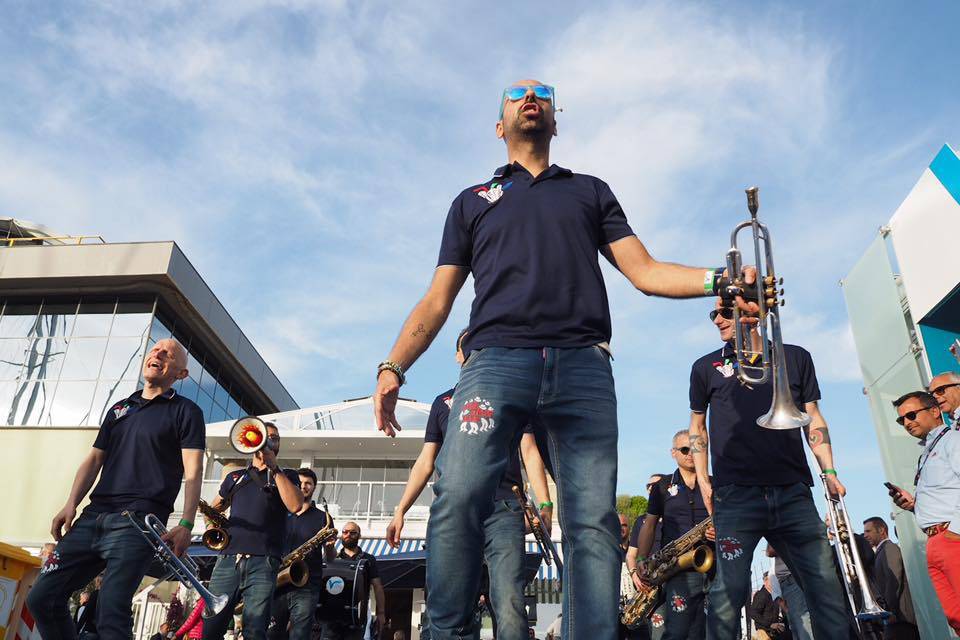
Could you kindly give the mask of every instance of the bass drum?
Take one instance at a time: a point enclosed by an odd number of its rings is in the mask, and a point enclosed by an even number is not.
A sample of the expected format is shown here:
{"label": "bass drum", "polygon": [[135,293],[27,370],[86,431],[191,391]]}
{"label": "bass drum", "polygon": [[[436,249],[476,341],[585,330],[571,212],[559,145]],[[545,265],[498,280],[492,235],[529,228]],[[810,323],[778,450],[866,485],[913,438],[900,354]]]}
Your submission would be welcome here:
{"label": "bass drum", "polygon": [[366,624],[369,593],[369,586],[366,582],[365,560],[350,561],[338,559],[326,563],[323,572],[323,580],[316,610],[316,619],[322,623],[337,623],[349,627],[361,627]]}

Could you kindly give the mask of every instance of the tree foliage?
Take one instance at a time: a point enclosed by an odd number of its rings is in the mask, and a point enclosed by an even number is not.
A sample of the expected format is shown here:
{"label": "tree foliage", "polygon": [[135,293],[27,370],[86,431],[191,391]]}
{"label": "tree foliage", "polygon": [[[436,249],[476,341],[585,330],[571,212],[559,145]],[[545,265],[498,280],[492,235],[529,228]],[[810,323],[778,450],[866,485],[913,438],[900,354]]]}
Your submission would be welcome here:
{"label": "tree foliage", "polygon": [[646,496],[622,494],[617,496],[616,504],[617,512],[625,515],[631,528],[632,528],[635,520],[646,513],[647,507],[647,500]]}

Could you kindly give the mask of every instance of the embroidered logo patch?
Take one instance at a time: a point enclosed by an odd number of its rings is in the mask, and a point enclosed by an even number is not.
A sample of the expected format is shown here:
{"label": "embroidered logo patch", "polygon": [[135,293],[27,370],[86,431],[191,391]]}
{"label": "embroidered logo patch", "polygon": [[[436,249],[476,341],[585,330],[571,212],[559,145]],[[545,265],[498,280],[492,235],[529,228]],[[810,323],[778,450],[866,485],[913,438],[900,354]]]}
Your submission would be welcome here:
{"label": "embroidered logo patch", "polygon": [[345,588],[345,582],[343,578],[336,576],[334,576],[327,579],[325,586],[327,592],[332,595],[339,595]]}
{"label": "embroidered logo patch", "polygon": [[123,417],[128,413],[130,407],[125,401],[114,406],[112,409],[115,415],[115,419],[119,419]]}
{"label": "embroidered logo patch", "polygon": [[670,496],[673,497],[677,496],[678,492],[678,486],[675,484],[671,484],[670,486],[669,484],[667,491]]}
{"label": "embroidered logo patch", "polygon": [[653,626],[657,628],[664,626],[664,617],[658,613],[654,613],[650,619]]}
{"label": "embroidered logo patch", "polygon": [[471,400],[466,401],[459,415],[460,425],[460,431],[472,435],[488,431],[494,428],[495,425],[493,408],[489,401],[483,399],[478,396]]}
{"label": "embroidered logo patch", "polygon": [[446,405],[448,409],[452,408],[452,396],[445,396],[442,400]]}
{"label": "embroidered logo patch", "polygon": [[502,197],[503,191],[512,185],[512,181],[502,184],[495,182],[491,183],[490,187],[484,186],[478,187],[473,190],[477,195],[483,198],[492,204]]}
{"label": "embroidered logo patch", "polygon": [[673,594],[671,597],[671,609],[677,613],[681,613],[687,609],[687,604],[685,598],[678,594]]}
{"label": "embroidered logo patch", "polygon": [[734,366],[730,360],[726,360],[723,362],[716,362],[712,363],[715,369],[725,378],[731,377],[734,373]]}
{"label": "embroidered logo patch", "polygon": [[731,561],[743,555],[743,550],[742,545],[739,540],[731,537],[724,537],[717,541],[718,547],[720,551],[721,558],[728,561]]}
{"label": "embroidered logo patch", "polygon": [[59,551],[55,550],[46,557],[40,570],[40,574],[50,573],[59,569],[60,561]]}

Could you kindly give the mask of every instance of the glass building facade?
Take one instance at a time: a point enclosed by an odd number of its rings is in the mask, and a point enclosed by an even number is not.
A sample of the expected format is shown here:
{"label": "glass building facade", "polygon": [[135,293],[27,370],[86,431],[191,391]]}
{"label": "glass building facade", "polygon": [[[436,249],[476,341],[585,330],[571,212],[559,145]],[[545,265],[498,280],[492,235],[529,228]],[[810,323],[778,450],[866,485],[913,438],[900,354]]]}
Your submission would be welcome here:
{"label": "glass building facade", "polygon": [[176,391],[200,404],[207,423],[239,417],[244,414],[243,398],[220,371],[219,364],[211,358],[205,358],[200,343],[193,344],[184,328],[157,313],[157,300],[153,297],[117,297],[35,298],[8,298],[0,306],[0,424],[18,426],[98,426],[106,410],[116,401],[133,393],[141,384],[141,369],[144,355],[157,340],[175,336],[189,351],[189,377],[177,383]]}

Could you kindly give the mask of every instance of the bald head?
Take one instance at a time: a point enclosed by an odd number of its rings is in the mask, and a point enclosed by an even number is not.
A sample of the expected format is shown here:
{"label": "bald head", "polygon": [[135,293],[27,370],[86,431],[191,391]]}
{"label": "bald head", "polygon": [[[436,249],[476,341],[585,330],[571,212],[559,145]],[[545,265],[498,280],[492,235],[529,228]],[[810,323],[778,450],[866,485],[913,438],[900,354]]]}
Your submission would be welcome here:
{"label": "bald head", "polygon": [[175,382],[184,378],[189,374],[187,367],[188,360],[186,350],[176,339],[168,338],[156,342],[150,350],[144,360],[142,372],[146,387],[154,387],[164,392],[172,386]]}
{"label": "bald head", "polygon": [[953,372],[944,372],[934,377],[928,386],[928,391],[934,396],[937,401],[941,411],[949,414],[954,412],[960,405],[960,374]]}

